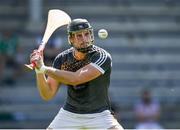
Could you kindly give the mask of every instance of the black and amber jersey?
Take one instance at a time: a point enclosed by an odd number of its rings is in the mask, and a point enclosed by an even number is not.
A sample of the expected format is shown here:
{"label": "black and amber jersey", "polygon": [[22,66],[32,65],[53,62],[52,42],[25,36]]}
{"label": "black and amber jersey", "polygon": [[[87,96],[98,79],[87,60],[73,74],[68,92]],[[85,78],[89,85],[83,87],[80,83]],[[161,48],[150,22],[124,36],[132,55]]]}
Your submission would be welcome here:
{"label": "black and amber jersey", "polygon": [[76,60],[74,57],[73,52],[73,48],[68,49],[61,53],[56,57],[52,66],[58,69],[70,71],[74,72],[78,70],[88,64],[92,65],[100,71],[103,74],[98,77],[97,78],[85,83],[75,86],[68,85],[67,98],[66,102],[64,106],[64,109],[69,111],[71,112],[84,114],[87,113],[93,113],[100,112],[104,110],[110,109],[110,104],[108,94],[108,89],[110,82],[110,77],[112,64],[112,60],[110,55],[108,52],[101,48],[94,45],[93,46],[93,50],[89,52],[84,60]]}

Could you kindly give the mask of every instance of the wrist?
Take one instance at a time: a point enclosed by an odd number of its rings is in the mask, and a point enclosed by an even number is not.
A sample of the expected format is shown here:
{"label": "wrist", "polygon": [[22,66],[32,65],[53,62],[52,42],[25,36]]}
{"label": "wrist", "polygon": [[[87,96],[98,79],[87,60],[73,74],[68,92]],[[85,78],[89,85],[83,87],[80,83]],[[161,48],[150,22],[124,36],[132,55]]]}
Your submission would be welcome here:
{"label": "wrist", "polygon": [[35,68],[35,72],[38,74],[41,74],[39,73],[44,74],[47,72],[48,68],[47,66],[43,65],[39,68],[40,69]]}

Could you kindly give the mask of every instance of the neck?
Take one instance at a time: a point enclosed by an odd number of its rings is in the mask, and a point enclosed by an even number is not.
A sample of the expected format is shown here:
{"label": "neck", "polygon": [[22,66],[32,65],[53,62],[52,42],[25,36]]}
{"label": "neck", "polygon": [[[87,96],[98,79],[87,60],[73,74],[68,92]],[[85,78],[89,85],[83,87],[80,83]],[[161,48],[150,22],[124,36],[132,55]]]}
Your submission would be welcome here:
{"label": "neck", "polygon": [[79,52],[76,50],[75,49],[74,54],[75,59],[79,60],[83,60],[86,56],[86,53]]}

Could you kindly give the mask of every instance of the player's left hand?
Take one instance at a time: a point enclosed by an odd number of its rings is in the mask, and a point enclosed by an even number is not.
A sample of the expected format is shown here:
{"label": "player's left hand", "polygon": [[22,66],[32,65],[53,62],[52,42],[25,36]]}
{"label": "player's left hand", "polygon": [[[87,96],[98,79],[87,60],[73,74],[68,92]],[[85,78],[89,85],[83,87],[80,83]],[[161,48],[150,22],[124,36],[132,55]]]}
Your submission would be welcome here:
{"label": "player's left hand", "polygon": [[32,54],[30,56],[30,62],[33,63],[31,62],[35,63],[36,67],[36,69],[40,69],[42,65],[43,66],[44,65],[42,53],[41,55],[41,52],[39,52],[36,50],[34,50]]}

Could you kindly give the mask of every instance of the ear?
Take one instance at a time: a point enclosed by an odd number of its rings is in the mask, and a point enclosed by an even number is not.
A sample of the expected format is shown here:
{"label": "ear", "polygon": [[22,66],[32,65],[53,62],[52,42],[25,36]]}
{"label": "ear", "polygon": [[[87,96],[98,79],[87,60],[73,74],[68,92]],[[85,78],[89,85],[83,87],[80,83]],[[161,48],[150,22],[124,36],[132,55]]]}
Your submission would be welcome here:
{"label": "ear", "polygon": [[72,35],[68,35],[68,41],[71,46],[71,43],[73,43],[73,40]]}
{"label": "ear", "polygon": [[73,40],[74,36],[72,35],[69,36],[69,40],[72,44],[73,42]]}

